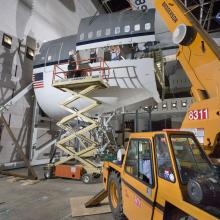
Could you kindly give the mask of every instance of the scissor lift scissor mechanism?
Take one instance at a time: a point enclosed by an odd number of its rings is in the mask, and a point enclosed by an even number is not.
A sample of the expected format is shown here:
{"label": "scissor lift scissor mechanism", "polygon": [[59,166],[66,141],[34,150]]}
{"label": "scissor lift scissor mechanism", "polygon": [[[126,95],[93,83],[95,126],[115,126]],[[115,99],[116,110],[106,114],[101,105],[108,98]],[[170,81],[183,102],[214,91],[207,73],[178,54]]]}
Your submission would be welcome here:
{"label": "scissor lift scissor mechanism", "polygon": [[[69,112],[70,114],[61,119],[57,124],[60,128],[66,131],[66,135],[62,139],[57,142],[56,146],[60,149],[65,152],[67,156],[61,159],[53,164],[55,166],[66,163],[71,160],[76,160],[81,164],[86,175],[97,175],[101,174],[101,164],[96,162],[95,162],[94,158],[97,152],[97,149],[100,145],[97,139],[92,136],[92,133],[96,133],[96,129],[101,129],[97,120],[91,117],[88,112],[92,110],[98,106],[102,104],[102,103],[89,96],[89,94],[99,89],[107,88],[108,86],[109,68],[103,60],[98,67],[89,67],[81,69],[76,69],[77,72],[81,71],[82,76],[70,78],[66,78],[66,72],[61,69],[59,65],[55,65],[54,69],[53,86],[63,91],[67,92],[72,95],[59,106]],[[81,109],[77,109],[73,104],[80,100],[80,99],[85,101],[89,104]],[[76,126],[72,122],[75,121],[80,121],[80,125]],[[78,142],[78,149],[74,148],[73,143]],[[94,76],[92,75],[95,70],[96,75]],[[61,70],[61,72],[57,72],[57,69]],[[63,73],[63,77],[59,76]],[[97,71],[99,73],[97,76]]]}

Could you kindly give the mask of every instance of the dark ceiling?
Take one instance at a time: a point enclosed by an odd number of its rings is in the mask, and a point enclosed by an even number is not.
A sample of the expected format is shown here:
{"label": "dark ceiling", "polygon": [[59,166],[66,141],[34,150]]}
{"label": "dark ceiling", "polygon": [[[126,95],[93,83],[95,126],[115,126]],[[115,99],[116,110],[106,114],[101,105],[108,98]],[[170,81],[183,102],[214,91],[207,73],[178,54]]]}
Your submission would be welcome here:
{"label": "dark ceiling", "polygon": [[[184,5],[185,3],[187,7],[194,15],[200,22],[205,29],[209,32],[215,32],[220,30],[220,18],[219,20],[216,18],[218,13],[220,13],[220,0],[203,0],[203,4],[201,6],[201,0],[179,0],[182,1]],[[129,1],[127,0],[98,0],[105,12],[108,13],[119,11],[126,9],[130,7]]]}
{"label": "dark ceiling", "polygon": [[182,4],[187,4],[187,7],[193,14],[202,25],[208,32],[211,32],[220,31],[220,21],[219,21],[216,16],[220,11],[220,0],[204,0],[203,3],[204,4],[200,4],[201,1],[199,0],[180,0],[184,3]]}
{"label": "dark ceiling", "polygon": [[129,7],[130,7],[130,5],[127,0],[106,0],[108,1],[104,0],[99,0],[99,1],[103,6],[103,7],[106,12],[107,13],[120,11],[125,9]]}

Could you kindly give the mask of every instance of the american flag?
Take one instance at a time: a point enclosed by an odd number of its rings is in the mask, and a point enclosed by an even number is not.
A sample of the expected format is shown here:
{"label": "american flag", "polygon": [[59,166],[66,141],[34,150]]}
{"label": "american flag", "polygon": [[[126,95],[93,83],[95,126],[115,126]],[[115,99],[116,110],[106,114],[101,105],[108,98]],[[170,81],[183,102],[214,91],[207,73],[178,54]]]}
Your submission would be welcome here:
{"label": "american flag", "polygon": [[43,72],[39,72],[41,73],[34,73],[33,76],[33,85],[35,89],[42,88],[44,87],[43,76]]}

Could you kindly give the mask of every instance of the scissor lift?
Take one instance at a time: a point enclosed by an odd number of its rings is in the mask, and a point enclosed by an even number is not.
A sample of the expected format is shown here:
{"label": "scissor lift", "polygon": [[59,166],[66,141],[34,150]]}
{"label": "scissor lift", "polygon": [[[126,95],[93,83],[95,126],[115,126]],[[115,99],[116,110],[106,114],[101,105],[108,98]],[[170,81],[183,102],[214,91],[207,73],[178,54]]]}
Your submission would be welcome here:
{"label": "scissor lift", "polygon": [[[79,77],[67,78],[68,72],[64,70],[58,65],[54,65],[54,75],[52,83],[54,87],[66,92],[72,95],[64,101],[60,106],[60,107],[64,109],[70,113],[70,115],[66,116],[57,123],[57,124],[61,129],[65,130],[67,135],[63,138],[57,142],[56,146],[63,151],[69,155],[50,165],[51,166],[55,167],[55,176],[56,174],[56,167],[62,164],[67,163],[72,160],[78,161],[81,165],[80,171],[81,173],[80,177],[81,177],[84,183],[90,182],[92,176],[97,176],[101,174],[101,164],[95,162],[94,158],[96,154],[99,143],[93,138],[92,138],[90,134],[92,130],[98,128],[99,124],[96,120],[89,116],[88,112],[100,105],[101,103],[88,95],[96,90],[105,88],[109,87],[107,83],[109,75],[109,68],[105,62],[101,61],[99,66],[94,67],[90,67],[88,61],[88,66],[83,68],[79,68],[73,71],[77,73],[72,75],[78,75],[79,71],[83,75]],[[79,99],[87,100],[89,104],[82,109],[78,109],[74,106],[74,102],[81,100]],[[69,174],[62,177],[75,178],[75,174],[71,172],[74,170],[71,165],[65,165],[69,167]],[[73,145],[73,141],[77,140],[80,144],[81,148],[76,150]],[[76,127],[71,122],[75,121],[79,120],[83,125]],[[97,73],[93,76],[93,72]]]}

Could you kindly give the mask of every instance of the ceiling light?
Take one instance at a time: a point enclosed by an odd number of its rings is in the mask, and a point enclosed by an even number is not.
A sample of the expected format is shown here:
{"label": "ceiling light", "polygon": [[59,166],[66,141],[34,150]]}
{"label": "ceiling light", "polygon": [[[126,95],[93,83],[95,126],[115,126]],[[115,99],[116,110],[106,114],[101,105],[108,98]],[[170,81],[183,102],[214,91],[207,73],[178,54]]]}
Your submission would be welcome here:
{"label": "ceiling light", "polygon": [[186,107],[187,105],[187,103],[186,102],[182,102],[182,107]]}
{"label": "ceiling light", "polygon": [[26,57],[32,60],[33,60],[34,56],[34,50],[28,47],[27,46],[26,53]]}
{"label": "ceiling light", "polygon": [[176,108],[177,107],[177,103],[172,103],[172,108]]}
{"label": "ceiling light", "polygon": [[5,47],[10,49],[12,44],[12,37],[6,34],[3,34],[2,45],[5,46]]}
{"label": "ceiling light", "polygon": [[163,103],[162,108],[167,108],[167,104],[165,103]]}

